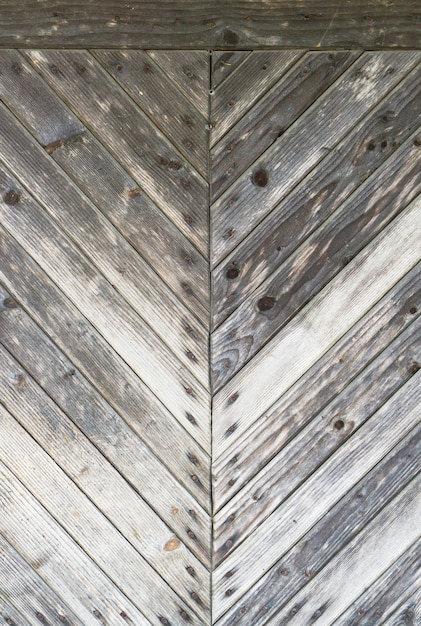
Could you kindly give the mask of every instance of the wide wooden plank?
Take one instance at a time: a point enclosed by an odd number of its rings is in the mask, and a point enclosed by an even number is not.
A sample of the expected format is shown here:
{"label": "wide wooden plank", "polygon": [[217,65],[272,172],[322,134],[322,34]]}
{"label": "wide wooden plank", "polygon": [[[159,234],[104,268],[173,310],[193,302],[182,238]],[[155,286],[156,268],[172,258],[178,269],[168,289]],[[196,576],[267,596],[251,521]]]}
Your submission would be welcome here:
{"label": "wide wooden plank", "polygon": [[265,413],[255,423],[235,445],[233,449],[229,449],[213,464],[214,496],[214,512],[218,510],[272,458],[305,426],[335,398],[341,394],[349,382],[354,379],[401,333],[421,315],[421,263],[406,275],[354,326],[318,361]]}
{"label": "wide wooden plank", "polygon": [[[4,405],[22,425],[81,489],[103,512],[121,532],[163,576],[177,581],[174,586],[192,584],[191,578],[186,568],[191,567],[198,572],[197,577],[205,588],[207,579],[207,572],[183,545],[187,546],[208,566],[208,540],[210,521],[194,500],[181,490],[174,479],[160,472],[159,476],[149,467],[144,467],[142,477],[139,469],[126,477],[123,473],[126,464],[133,463],[133,451],[129,449],[121,471],[117,471],[96,448],[84,433],[70,421],[29,376],[22,366],[0,347],[5,372],[1,376]],[[14,436],[10,426],[8,435],[5,415],[2,430],[2,450],[7,464],[7,448]],[[174,532],[179,538],[179,550],[169,556],[164,548],[174,537]],[[194,528],[195,538],[189,536],[189,528]],[[155,481],[161,479],[160,490],[156,489]],[[194,507],[195,515],[193,519],[189,512]],[[145,456],[145,466],[149,459]],[[43,483],[40,479],[40,490]]]}
{"label": "wide wooden plank", "polygon": [[[214,388],[218,389],[250,359],[291,319],[335,277],[352,258],[356,257],[384,227],[394,219],[421,191],[421,154],[417,138],[413,136],[358,188],[275,272],[212,334],[212,365]],[[261,305],[269,301],[267,308]]]}
{"label": "wide wooden plank", "polygon": [[305,53],[302,51],[254,51],[217,87],[212,89],[210,118],[212,127],[211,134],[211,147],[220,139],[238,119],[243,116],[264,93],[283,75]]}
{"label": "wide wooden plank", "polygon": [[[257,100],[252,109],[237,122],[213,148],[211,152],[212,174],[212,200],[214,200],[226,189],[268,148],[284,133],[287,129],[347,68],[362,53],[348,51],[327,53],[317,52],[310,52],[304,55],[285,76],[281,77],[265,96]],[[252,88],[252,84],[248,83],[243,88],[248,94]]]}
{"label": "wide wooden plank", "polygon": [[420,53],[385,53],[366,52],[300,117],[298,122],[289,128],[254,164],[250,172],[246,171],[211,207],[213,239],[213,249],[212,266],[218,264],[273,208],[326,154],[327,149],[332,150],[349,131],[421,60]]}
{"label": "wide wooden plank", "polygon": [[[6,168],[1,167],[0,184],[3,189],[19,189],[20,196],[18,212],[4,202],[0,202],[0,218],[3,224],[33,257],[99,331],[184,426],[186,412],[195,415],[198,425],[196,429],[188,420],[185,426],[205,450],[209,448],[209,395],[193,376],[174,356],[172,351],[157,337],[111,285],[103,277],[33,198],[14,178]],[[24,166],[21,162],[22,175]]]}
{"label": "wide wooden plank", "polygon": [[207,114],[200,114],[197,110],[180,91],[174,82],[168,79],[166,75],[148,54],[144,51],[126,51],[98,50],[93,52],[94,56],[122,87],[183,155],[199,172],[206,179],[208,175],[207,124]]}
{"label": "wide wooden plank", "polygon": [[[181,301],[191,309],[206,326],[208,322],[208,264],[188,240],[140,188],[138,184],[92,135],[70,111],[54,92],[17,51],[2,51],[0,55],[2,98],[7,105],[84,192],[170,287]],[[143,282],[150,285],[151,292],[165,296],[152,274],[139,259],[138,263],[143,269]],[[118,268],[126,278],[129,270],[122,259]],[[154,237],[152,246],[151,230],[161,233],[161,237]]]}
{"label": "wide wooden plank", "polygon": [[[419,228],[421,224],[421,198],[418,198],[386,228],[365,250],[346,266],[310,304],[303,308],[285,328],[215,396],[213,405],[214,457],[218,458],[220,454],[233,445],[234,441],[322,356],[404,275],[421,259],[421,242],[419,236]],[[403,256],[401,250],[407,250]]]}
{"label": "wide wooden plank", "polygon": [[[214,305],[214,324],[218,324],[237,307],[309,236],[320,223],[329,217],[338,207],[363,181],[382,164],[405,139],[415,132],[420,123],[420,113],[418,105],[421,87],[421,69],[419,65],[358,124],[332,152],[328,152],[318,165],[262,222],[212,273],[212,294]],[[233,266],[237,271],[226,274]]]}
{"label": "wide wooden plank", "polygon": [[[376,466],[365,476],[307,533],[298,542],[217,622],[218,626],[236,626],[246,619],[249,626],[256,626],[273,616],[321,571],[335,554],[363,529],[379,512],[394,497],[416,476],[419,469],[419,453],[421,428],[416,427]],[[396,588],[410,584],[411,566],[416,574],[419,555],[417,547],[405,556],[406,577],[398,577],[395,581]]]}
{"label": "wide wooden plank", "polygon": [[288,624],[297,625],[308,623],[321,616],[322,623],[331,624],[354,599],[369,586],[407,550],[419,537],[419,518],[421,511],[421,497],[419,492],[420,480],[414,480],[356,538],[317,576],[274,618],[267,622],[268,626]]}
{"label": "wide wooden plank", "polygon": [[385,626],[417,626],[421,619],[421,590],[419,587],[418,590],[409,598],[402,605],[385,623],[384,621]]}
{"label": "wide wooden plank", "polygon": [[[7,287],[12,299],[1,305],[2,310],[13,315],[13,308],[19,301],[55,343],[70,359],[74,365],[124,419],[137,434],[154,452],[165,466],[200,499],[201,485],[208,482],[210,459],[195,441],[159,401],[78,310],[50,280],[9,234],[1,228],[0,245],[2,260],[0,267],[0,279]],[[189,413],[184,419],[196,427],[197,423]],[[68,374],[72,369],[63,372],[68,384]],[[2,319],[2,324],[6,332],[7,322]],[[191,481],[194,475],[198,476],[199,481]],[[177,449],[173,444],[174,440],[178,442]]]}
{"label": "wide wooden plank", "polygon": [[[226,552],[231,552],[214,572],[214,613],[217,618],[233,605],[324,515],[414,427],[420,421],[418,408],[421,396],[420,375],[415,374],[407,384],[399,391],[331,457],[280,507],[251,535],[236,548],[234,534],[226,548]],[[366,445],[370,441],[370,454],[366,454]],[[242,567],[243,562],[247,562],[247,568]],[[396,420],[397,413],[401,419]]]}
{"label": "wide wooden plank", "polygon": [[87,51],[45,51],[26,51],[25,55],[44,78],[63,99],[71,109],[138,182],[138,183],[205,257],[208,252],[208,218],[206,182],[140,110],[130,98]]}
{"label": "wide wooden plank", "polygon": [[[44,582],[35,569],[31,567],[11,545],[0,534],[0,556],[2,576],[1,583],[2,590],[1,594],[5,594],[15,605],[28,622],[15,618],[15,626],[23,626],[27,623],[38,624],[44,618],[48,624],[56,625],[59,621],[67,626],[83,626],[83,624],[73,612],[71,608]],[[2,607],[2,616],[6,624],[11,624],[6,620],[14,616],[9,613],[9,618],[5,612],[5,607]],[[2,599],[0,600],[1,607]]]}
{"label": "wide wooden plank", "polygon": [[81,4],[78,0],[68,0],[64,6],[57,6],[53,0],[42,0],[35,3],[26,0],[18,6],[9,0],[1,0],[2,28],[0,43],[3,47],[87,47],[197,49],[293,48],[305,46],[312,48],[421,48],[418,15],[415,4],[410,0],[388,3],[378,0],[368,0],[363,6],[353,3],[339,4],[331,0],[266,0],[243,1],[232,4],[222,0],[215,0],[211,5],[203,0],[185,0],[178,6],[169,0],[161,0],[157,3],[146,4],[141,0],[133,0],[128,4],[107,0],[87,0]]}
{"label": "wide wooden plank", "polygon": [[[336,621],[337,626],[354,626],[368,624],[375,626],[388,622],[388,618],[394,619],[393,612],[403,613],[401,606],[403,597],[411,598],[405,602],[406,609],[412,601],[411,594],[419,592],[419,569],[421,565],[421,540],[419,540],[399,559],[344,612]],[[411,622],[416,625],[416,619]],[[421,617],[421,612],[417,617]]]}
{"label": "wide wooden plank", "polygon": [[421,356],[421,323],[417,320],[391,344],[356,378],[318,414],[314,418],[309,424],[262,469],[253,480],[246,482],[244,488],[215,515],[213,520],[214,532],[214,550],[216,555],[224,556],[226,543],[234,533],[237,544],[253,532],[257,526],[261,523],[333,453],[342,445],[403,385],[409,380]]}

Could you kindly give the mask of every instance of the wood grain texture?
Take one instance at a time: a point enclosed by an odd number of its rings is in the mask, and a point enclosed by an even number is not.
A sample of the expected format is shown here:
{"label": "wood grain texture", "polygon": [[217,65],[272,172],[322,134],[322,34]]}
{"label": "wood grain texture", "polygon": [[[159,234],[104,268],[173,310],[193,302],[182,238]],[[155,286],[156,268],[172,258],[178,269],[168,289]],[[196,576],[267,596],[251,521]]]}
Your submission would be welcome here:
{"label": "wood grain texture", "polygon": [[34,626],[24,618],[17,610],[14,605],[1,594],[0,595],[0,615],[6,624],[9,624],[19,626]]}
{"label": "wood grain texture", "polygon": [[217,0],[211,4],[203,1],[186,0],[179,6],[167,0],[152,3],[134,0],[128,4],[107,0],[67,1],[64,7],[51,0],[42,0],[34,4],[28,1],[18,7],[9,0],[1,0],[2,29],[0,43],[4,47],[87,47],[197,49],[220,48],[224,49],[293,48],[305,46],[313,48],[421,48],[417,4],[411,0],[401,0],[388,4],[380,0],[370,0],[362,5],[347,1],[339,5],[332,0],[256,0],[251,4],[245,1],[228,4],[222,0]]}
{"label": "wood grain texture", "polygon": [[[418,103],[421,86],[419,65],[356,126],[334,150],[326,155],[319,164],[268,216],[212,273],[212,293],[215,310],[214,324],[218,325],[250,295],[311,233],[322,222],[330,216],[341,203],[404,142],[408,136],[415,132],[421,121]],[[227,272],[233,265],[238,271],[238,277],[227,279]]]}
{"label": "wood grain texture", "polygon": [[213,89],[217,88],[246,58],[250,55],[251,51],[225,51],[212,51],[211,87]]}
{"label": "wood grain texture", "polygon": [[407,599],[395,613],[388,619],[384,622],[385,626],[416,626],[421,618],[421,591],[419,587],[411,597]]}

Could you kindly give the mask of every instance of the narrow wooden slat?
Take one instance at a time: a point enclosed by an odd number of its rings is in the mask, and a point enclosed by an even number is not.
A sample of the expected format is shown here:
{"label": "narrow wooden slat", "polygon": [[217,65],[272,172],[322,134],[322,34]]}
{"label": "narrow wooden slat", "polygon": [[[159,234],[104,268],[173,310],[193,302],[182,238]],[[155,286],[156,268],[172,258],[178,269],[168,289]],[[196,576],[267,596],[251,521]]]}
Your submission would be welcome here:
{"label": "narrow wooden slat", "polygon": [[[204,180],[168,141],[92,57],[87,51],[25,51],[26,56],[45,79],[89,129],[102,140],[105,146],[131,174],[139,184],[204,256],[207,256],[208,225],[207,212],[207,186]],[[179,168],[167,166],[172,163],[180,164]]]}
{"label": "narrow wooden slat", "polygon": [[[357,257],[308,305],[302,309],[288,325],[247,365],[216,395],[213,403],[214,457],[218,458],[261,415],[356,323],[404,275],[421,259],[421,245],[418,229],[421,224],[421,198],[418,198],[402,213]],[[403,256],[401,250],[407,251]]]}
{"label": "narrow wooden slat", "polygon": [[251,54],[251,51],[223,51],[212,51],[212,63],[211,86],[212,90],[216,88]]}
{"label": "narrow wooden slat", "polygon": [[228,131],[220,142],[215,145],[211,152],[212,174],[212,202],[226,189],[268,148],[284,133],[287,129],[358,57],[362,53],[348,51],[331,53],[311,52],[307,53],[292,67],[290,71],[277,82],[267,94],[256,102],[253,108]]}
{"label": "narrow wooden slat", "polygon": [[211,146],[215,145],[234,123],[250,109],[253,105],[304,53],[303,51],[254,51],[232,72],[222,84],[215,88],[215,92],[211,98],[211,122],[212,126],[211,137]]}
{"label": "narrow wooden slat", "polygon": [[343,610],[363,591],[370,585],[406,551],[419,536],[417,521],[421,512],[421,500],[419,492],[420,481],[414,480],[402,493],[377,516],[326,568],[273,619],[268,621],[267,625],[296,624],[308,623],[319,617],[326,623],[333,623]]}
{"label": "narrow wooden slat", "polygon": [[126,51],[98,50],[93,52],[94,56],[122,87],[184,156],[187,160],[191,162],[203,177],[207,179],[208,171],[207,130],[207,115],[200,114],[180,92],[175,85],[145,51]]}
{"label": "narrow wooden slat", "polygon": [[209,447],[209,396],[188,370],[182,366],[173,354],[127,305],[123,299],[84,256],[71,240],[62,233],[41,207],[14,179],[3,166],[0,173],[0,186],[6,190],[11,187],[19,190],[20,198],[18,210],[0,201],[0,218],[7,229],[26,249],[82,312],[158,397],[183,424],[186,420],[186,412],[195,415],[198,425],[196,429],[188,420],[185,426],[205,450]]}
{"label": "narrow wooden slat", "polygon": [[113,0],[87,0],[83,4],[78,0],[68,0],[63,7],[50,0],[34,3],[26,0],[17,7],[12,1],[2,0],[2,28],[0,45],[4,47],[84,47],[202,49],[296,48],[305,45],[311,48],[361,48],[372,49],[421,47],[417,13],[414,14],[414,4],[409,0],[387,3],[381,0],[368,0],[363,6],[353,3],[339,5],[335,0],[287,0],[281,3],[276,0],[255,0],[252,4],[245,0],[234,4],[221,0],[215,0],[211,5],[205,0],[186,0],[178,6],[170,0],[161,0],[157,3],[145,4],[144,0],[133,0],[128,4],[117,3]]}
{"label": "narrow wooden slat", "polygon": [[[379,53],[367,52],[301,116],[299,121],[288,129],[255,163],[251,171],[246,171],[211,207],[213,239],[213,266],[220,262],[272,209],[326,154],[326,150],[334,149],[343,137],[420,61],[421,55],[417,53]],[[254,175],[262,170],[266,171],[267,185],[264,177],[254,185]]]}
{"label": "narrow wooden slat", "polygon": [[[281,559],[217,622],[217,626],[235,626],[246,620],[249,626],[257,626],[272,617],[320,572],[335,554],[363,529],[379,512],[394,497],[416,476],[419,468],[419,451],[421,444],[421,428],[414,429],[376,466],[365,476],[306,534]],[[407,555],[408,575],[399,579],[397,586],[410,584],[409,570],[419,559],[417,548]]]}
{"label": "narrow wooden slat", "polygon": [[[45,208],[49,215],[58,222],[63,231],[74,240],[100,271],[101,281],[105,276],[108,282],[105,291],[118,291],[130,305],[130,315],[133,308],[140,316],[138,325],[147,337],[152,330],[170,346],[177,359],[177,367],[180,360],[204,386],[208,386],[207,360],[206,356],[207,336],[205,330],[186,309],[118,232],[92,204],[67,178],[46,152],[41,149],[19,126],[18,122],[3,107],[0,111],[3,138],[0,157],[14,173],[16,177]],[[7,185],[18,184],[7,180],[8,174],[2,174],[2,188],[7,191]],[[192,334],[186,331],[187,324],[193,329]],[[205,350],[205,358],[199,357]],[[38,175],[41,168],[44,176]]]}
{"label": "narrow wooden slat", "polygon": [[[321,160],[320,164],[298,185],[226,259],[223,263],[214,270],[212,280],[212,292],[215,309],[214,324],[218,324],[264,281],[313,231],[323,221],[328,218],[347,197],[409,136],[415,132],[420,123],[419,101],[421,86],[421,69],[418,65],[408,76],[357,125],[334,150]],[[227,279],[227,270],[234,265],[240,274],[235,278]]]}
{"label": "narrow wooden slat", "polygon": [[417,626],[421,619],[421,589],[419,588],[410,598],[406,600],[404,604],[384,623],[384,626]]}
{"label": "narrow wooden slat", "polygon": [[[336,620],[337,626],[355,626],[369,623],[373,626],[377,626],[386,622],[396,609],[400,609],[402,598],[410,596],[419,589],[419,569],[421,565],[421,541],[419,540],[399,559]],[[416,624],[415,619],[411,623]],[[417,617],[421,617],[420,613]]]}
{"label": "narrow wooden slat", "polygon": [[[396,394],[332,456],[275,512],[247,539],[235,549],[235,535],[226,550],[234,550],[214,572],[214,614],[216,619],[237,602],[279,559],[369,471],[416,425],[419,418],[417,407],[421,397],[420,376],[416,375]],[[366,445],[370,441],[370,454],[366,454]],[[242,567],[243,562],[247,562],[247,568]],[[227,572],[233,573],[227,577]],[[396,420],[398,414],[400,419]]]}
{"label": "narrow wooden slat", "polygon": [[[181,301],[189,307],[205,325],[208,321],[208,264],[192,245],[152,201],[139,189],[138,185],[69,110],[54,92],[17,51],[3,51],[0,53],[2,97],[6,104],[78,185],[170,287]],[[151,273],[144,269],[143,282],[151,281],[151,291],[158,294],[162,291]],[[154,237],[152,246],[151,229],[159,233],[161,237]],[[127,273],[127,268],[121,263],[120,271]]]}
{"label": "narrow wooden slat", "polygon": [[[198,475],[200,481],[205,485],[209,471],[209,458],[195,441],[173,417],[87,320],[81,314],[77,309],[49,279],[8,233],[0,228],[0,245],[2,261],[0,268],[0,278],[14,299],[20,301],[31,314],[39,326],[43,327],[56,344],[71,360],[74,365],[145,442],[182,483],[191,486],[193,471]],[[202,489],[194,484],[191,488],[196,495]],[[2,304],[3,309],[11,313],[10,308]],[[191,462],[190,458],[197,459],[198,466]],[[174,440],[178,442],[177,449],[173,444]],[[7,324],[3,321],[5,329]]]}
{"label": "narrow wooden slat", "polygon": [[[410,202],[421,192],[421,155],[417,139],[413,137],[408,139],[402,147],[388,159],[381,169],[374,172],[371,177],[350,196],[286,261],[214,332],[212,340],[212,365],[214,388],[218,389],[233,375],[305,305],[331,281],[351,259],[358,255],[370,242]],[[265,303],[267,298],[270,303],[267,310],[258,303]],[[234,338],[227,342],[227,337]],[[229,359],[230,367],[226,367]]]}
{"label": "narrow wooden slat", "polygon": [[418,264],[389,292],[338,342],[297,381],[236,443],[234,449],[229,449],[213,464],[214,496],[214,512],[218,510],[273,457],[319,412],[323,411],[330,401],[341,394],[346,386],[351,381],[421,314],[421,264]]}
{"label": "narrow wooden slat", "polygon": [[[103,511],[120,531],[162,575],[176,581],[175,586],[193,584],[186,568],[192,565],[202,586],[206,588],[207,574],[190,552],[182,546],[186,545],[208,566],[208,542],[210,519],[174,480],[152,466],[143,468],[143,477],[137,470],[137,480],[133,488],[115,468],[111,466],[82,431],[69,420],[29,376],[22,366],[0,347],[4,368],[1,378],[4,389],[2,399],[6,408],[96,505]],[[178,534],[179,550],[170,556],[164,548],[174,537],[174,533]],[[6,441],[13,441],[13,436],[4,433],[1,452],[5,455],[5,463],[9,463]],[[128,449],[125,463],[133,462],[133,452]],[[189,536],[187,528],[194,528],[195,538]],[[193,506],[196,514],[193,520],[189,512]],[[156,491],[155,480],[160,481],[160,490]],[[149,460],[145,454],[145,466]],[[134,471],[128,478],[133,479]]]}
{"label": "narrow wooden slat", "polygon": [[244,488],[214,516],[214,551],[217,556],[226,554],[226,543],[234,533],[237,544],[253,532],[256,527],[263,521],[338,448],[380,408],[413,374],[413,370],[421,355],[421,324],[416,321],[379,355],[362,373],[337,396],[285,447],[269,462],[253,480],[246,482]]}
{"label": "narrow wooden slat", "polygon": [[2,504],[0,508],[0,519],[3,535],[7,540],[67,605],[71,605],[74,612],[85,626],[94,626],[98,624],[98,616],[108,623],[119,625],[128,624],[121,612],[125,613],[134,625],[145,626],[157,623],[157,620],[149,621],[139,610],[70,537],[54,519],[35,499],[4,464],[0,462],[0,500]]}
{"label": "narrow wooden slat", "polygon": [[208,90],[209,88],[209,51],[187,51],[179,50],[174,51],[166,50],[148,50],[149,55],[177,85],[202,114],[206,119],[208,118],[209,98]]}
{"label": "narrow wooden slat", "polygon": [[[54,625],[60,622],[68,626],[83,626],[82,623],[69,607],[54,592],[43,580],[39,575],[4,538],[0,535],[0,558],[2,565],[2,593],[6,594],[13,601],[20,612],[30,623],[38,626],[43,617],[48,623]],[[6,615],[3,608],[3,620],[8,624]],[[17,621],[15,626],[21,626],[22,621]]]}

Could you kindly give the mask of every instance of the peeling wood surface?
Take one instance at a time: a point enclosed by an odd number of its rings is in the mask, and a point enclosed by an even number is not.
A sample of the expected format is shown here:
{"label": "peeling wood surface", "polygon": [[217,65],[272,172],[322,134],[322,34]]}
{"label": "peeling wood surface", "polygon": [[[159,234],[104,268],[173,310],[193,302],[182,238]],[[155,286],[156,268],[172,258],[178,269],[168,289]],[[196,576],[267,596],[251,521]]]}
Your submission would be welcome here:
{"label": "peeling wood surface", "polygon": [[[327,1],[301,15],[301,4],[267,3],[259,15],[250,7],[209,7],[202,14],[222,11],[204,28],[192,6],[190,23],[179,21],[173,6],[170,29],[189,40],[182,51],[155,45],[165,33],[170,6],[154,12],[154,27],[162,29],[151,47],[137,20],[138,4],[119,15],[110,2],[103,2],[100,23],[95,2],[66,4],[69,15],[52,15],[50,44],[32,50],[46,11],[61,13],[46,1],[32,7],[32,28],[22,12],[20,49],[0,50],[0,617],[15,626],[56,625],[206,626],[415,625],[419,622],[420,513],[421,215],[421,167],[420,52],[415,51],[414,9],[403,27],[389,28],[388,17],[410,8],[403,4],[371,4],[357,25],[354,6],[331,7]],[[274,17],[284,11],[299,35],[286,50],[283,29],[270,36]],[[7,40],[15,8],[0,1],[0,46]],[[374,39],[379,23],[384,30],[381,47]],[[349,46],[341,43],[346,22]],[[143,26],[152,9],[144,5]],[[307,40],[310,24],[317,43]]]}

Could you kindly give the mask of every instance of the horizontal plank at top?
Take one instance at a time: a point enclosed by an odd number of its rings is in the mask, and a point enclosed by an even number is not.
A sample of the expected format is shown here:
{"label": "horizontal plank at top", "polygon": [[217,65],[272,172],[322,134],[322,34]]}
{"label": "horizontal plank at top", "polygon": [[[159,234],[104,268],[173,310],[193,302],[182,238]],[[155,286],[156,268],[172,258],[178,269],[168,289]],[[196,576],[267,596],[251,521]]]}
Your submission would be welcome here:
{"label": "horizontal plank at top", "polygon": [[112,0],[69,0],[60,6],[53,0],[40,0],[35,3],[29,0],[15,3],[10,0],[0,0],[1,24],[0,46],[51,47],[88,47],[188,49],[226,48],[230,49],[261,48],[298,48],[304,46],[314,48],[342,47],[351,48],[421,48],[420,18],[414,0],[397,0],[391,3],[380,0],[367,0],[363,6],[350,0],[338,4],[333,0],[259,0],[230,3],[220,0],[210,3],[205,0],[186,0],[177,4],[170,0],[151,1],[133,0],[129,3]]}

